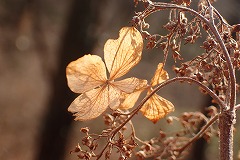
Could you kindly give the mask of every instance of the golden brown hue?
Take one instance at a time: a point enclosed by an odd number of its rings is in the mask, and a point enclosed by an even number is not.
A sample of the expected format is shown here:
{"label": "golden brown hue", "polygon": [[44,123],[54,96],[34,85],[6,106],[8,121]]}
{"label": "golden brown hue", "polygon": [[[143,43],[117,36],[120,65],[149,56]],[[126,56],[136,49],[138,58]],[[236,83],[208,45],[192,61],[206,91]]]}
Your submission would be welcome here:
{"label": "golden brown hue", "polygon": [[[143,80],[133,77],[122,80],[116,81],[114,80],[124,75],[140,61],[143,47],[143,42],[141,34],[133,27],[125,27],[120,30],[119,37],[116,41],[111,39],[107,41],[104,47],[104,54],[105,64],[99,56],[95,55],[86,55],[82,57],[77,60],[72,62],[68,65],[66,70],[68,85],[72,91],[78,93],[82,94],[76,98],[69,107],[68,110],[76,116],[75,120],[82,120],[80,121],[89,120],[97,117],[101,114],[106,110],[108,106],[115,111],[119,107],[121,95],[124,93],[130,94],[140,87],[143,87],[147,85],[147,81]],[[109,73],[109,79],[107,76],[106,69]]]}
{"label": "golden brown hue", "polygon": [[167,80],[168,78],[169,80],[169,76],[168,74],[163,68],[163,63],[159,63],[154,75],[154,76],[151,81],[151,86],[154,86],[163,82]]}
{"label": "golden brown hue", "polygon": [[[169,113],[173,111],[174,111],[174,106],[171,102],[156,94],[153,94],[149,99],[143,106],[141,109],[141,111],[145,117],[146,117],[154,123],[155,123],[160,119],[164,117]],[[163,82],[169,79],[168,73],[163,69],[163,64],[161,63],[160,62],[156,70],[154,76],[151,81],[151,86],[154,87],[154,86]],[[148,91],[148,93],[149,95],[151,91]]]}

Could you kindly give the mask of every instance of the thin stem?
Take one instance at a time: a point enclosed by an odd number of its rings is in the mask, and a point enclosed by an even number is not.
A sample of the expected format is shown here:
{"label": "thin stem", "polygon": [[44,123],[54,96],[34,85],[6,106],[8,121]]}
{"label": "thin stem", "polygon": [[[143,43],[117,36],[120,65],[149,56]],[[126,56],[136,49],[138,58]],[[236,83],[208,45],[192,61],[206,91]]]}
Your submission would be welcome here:
{"label": "thin stem", "polygon": [[179,154],[180,154],[191,144],[201,137],[204,132],[218,119],[219,114],[216,115],[202,128],[190,141],[181,148],[178,150]]}
{"label": "thin stem", "polygon": [[230,105],[230,109],[228,110],[227,111],[228,107],[222,108],[222,112],[220,116],[219,117],[220,140],[220,156],[221,160],[232,160],[233,158],[233,126],[235,122],[235,109],[234,109],[236,101],[236,80],[235,73],[232,62],[231,63],[231,58],[226,47],[222,38],[214,22],[213,12],[213,8],[211,4],[210,4],[209,8],[210,14],[210,21],[209,19],[210,24],[209,26],[211,30],[219,44],[222,50],[222,52],[225,58],[229,73],[230,83],[229,82],[230,88],[230,103],[226,105]]}
{"label": "thin stem", "polygon": [[149,6],[140,18],[143,19],[144,19],[153,13],[159,11],[159,10],[168,9],[180,9],[188,12],[197,17],[202,21],[207,24],[208,24],[208,20],[202,15],[200,14],[196,11],[190,8],[183,6],[175,4],[171,4],[162,2],[153,2],[153,3],[149,5]]}
{"label": "thin stem", "polygon": [[[153,13],[164,9],[180,9],[188,12],[197,17],[209,27],[217,41],[222,49],[223,54],[226,60],[226,63],[229,71],[230,79],[230,109],[233,110],[236,102],[236,80],[233,65],[232,65],[230,56],[222,39],[214,23],[214,20],[212,16],[210,20],[209,20],[202,15],[200,14],[196,11],[187,7],[179,5],[166,3],[162,2],[152,2],[146,10],[142,15],[141,18],[144,19]],[[212,12],[213,8],[211,4],[209,3],[210,12]]]}
{"label": "thin stem", "polygon": [[230,54],[229,54],[222,38],[219,33],[219,32],[214,23],[213,12],[213,8],[211,4],[209,7],[210,11],[210,15],[211,15],[208,25],[210,28],[212,32],[219,44],[221,48],[226,61],[227,66],[229,71],[230,85],[230,110],[234,110],[234,108],[236,101],[236,79],[234,69],[231,60]]}
{"label": "thin stem", "polygon": [[235,110],[239,110],[240,108],[240,104],[239,104],[235,106]]}
{"label": "thin stem", "polygon": [[137,114],[142,107],[147,101],[152,96],[161,89],[167,85],[173,83],[180,81],[184,81],[196,84],[197,85],[206,91],[216,102],[219,106],[223,107],[224,105],[223,101],[210,89],[206,86],[200,82],[192,78],[188,77],[177,77],[166,81],[157,86],[154,90],[143,99],[135,110],[133,110],[131,115],[120,125],[112,131],[112,137],[114,137],[117,132],[128,122],[132,119],[135,114]]}
{"label": "thin stem", "polygon": [[106,145],[104,147],[100,153],[99,155],[98,153],[96,160],[99,160],[102,156],[104,152],[110,143],[110,141],[108,141]]}

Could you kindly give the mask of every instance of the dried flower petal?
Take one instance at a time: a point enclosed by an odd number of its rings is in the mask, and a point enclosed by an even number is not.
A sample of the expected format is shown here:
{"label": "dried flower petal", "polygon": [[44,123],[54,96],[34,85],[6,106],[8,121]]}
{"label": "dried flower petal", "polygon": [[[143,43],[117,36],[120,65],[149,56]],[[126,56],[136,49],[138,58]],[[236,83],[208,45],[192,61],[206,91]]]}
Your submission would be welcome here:
{"label": "dried flower petal", "polygon": [[66,70],[66,74],[68,82],[68,85],[71,90],[76,93],[82,93],[88,91],[97,87],[105,83],[105,82],[107,78],[105,65],[101,58],[101,57],[94,55],[86,55],[72,62],[67,66]]}
{"label": "dried flower petal", "polygon": [[120,91],[118,90],[113,89],[112,87],[108,88],[108,86],[104,86],[106,87],[101,87],[84,93],[77,97],[72,103],[69,107],[68,110],[69,111],[75,114],[73,115],[76,116],[75,120],[81,120],[81,121],[85,120],[89,120],[97,117],[104,112],[109,105],[114,106],[119,105]]}
{"label": "dried flower petal", "polygon": [[128,109],[132,108],[135,104],[143,90],[140,90],[136,91],[130,94],[125,93],[121,95],[123,96],[120,97],[122,97],[122,101],[119,107],[119,109],[127,110]]}
{"label": "dried flower petal", "polygon": [[136,90],[143,89],[141,88],[146,88],[147,84],[147,80],[142,80],[134,77],[130,77],[132,78],[128,78],[123,80],[113,82],[112,85],[113,85],[118,88],[122,91],[126,93],[131,93],[135,91]]}
{"label": "dried flower petal", "polygon": [[133,67],[140,61],[143,47],[143,40],[141,35],[139,31],[133,27],[125,27],[120,30],[119,34],[119,38],[116,40],[111,39],[106,42],[104,48],[104,57],[106,64],[108,70],[110,74],[110,78],[108,79],[112,80],[120,77],[124,75]]}
{"label": "dried flower petal", "polygon": [[108,70],[110,74],[110,78],[107,78],[106,73],[106,68],[104,63],[100,57],[95,55],[86,55],[82,57],[77,60],[70,63],[67,67],[66,72],[67,76],[68,84],[71,90],[77,93],[83,93],[75,99],[69,107],[68,111],[72,112],[76,116],[75,120],[89,120],[97,117],[105,111],[108,106],[115,111],[118,107],[119,109],[121,94],[128,93],[132,93],[136,90],[147,86],[147,81],[138,79],[133,77],[118,81],[114,80],[125,74],[134,66],[140,61],[143,47],[143,42],[141,34],[133,27],[125,27],[120,30],[120,37],[116,40],[108,40],[105,45],[104,49],[104,53],[106,65]]}
{"label": "dried flower petal", "polygon": [[172,103],[171,102],[156,94],[154,94],[144,105],[141,109],[141,111],[145,117],[152,121],[154,123],[155,123],[160,119],[164,117],[169,113],[173,111],[174,111],[174,107]]}
{"label": "dried flower petal", "polygon": [[159,63],[156,71],[155,72],[154,76],[151,81],[151,86],[154,86],[163,82],[167,80],[168,78],[169,80],[169,76],[168,74],[163,68],[163,63]]}

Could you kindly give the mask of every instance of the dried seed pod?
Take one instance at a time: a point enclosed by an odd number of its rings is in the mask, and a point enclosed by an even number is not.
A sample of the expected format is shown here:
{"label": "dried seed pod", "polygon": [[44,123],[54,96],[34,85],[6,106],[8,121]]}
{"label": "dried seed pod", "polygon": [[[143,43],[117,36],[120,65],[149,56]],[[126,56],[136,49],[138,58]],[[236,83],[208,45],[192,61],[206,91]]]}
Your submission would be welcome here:
{"label": "dried seed pod", "polygon": [[213,116],[217,114],[217,108],[214,106],[210,106],[206,109],[208,113],[208,116]]}
{"label": "dried seed pod", "polygon": [[173,120],[173,117],[170,116],[166,118],[168,124],[172,124]]}
{"label": "dried seed pod", "polygon": [[190,0],[183,0],[183,1],[187,6],[191,6],[190,5],[192,1]]}
{"label": "dried seed pod", "polygon": [[188,37],[184,38],[185,42],[184,44],[191,43],[191,44],[195,43],[195,42],[197,38],[197,36],[195,35],[189,35],[191,36],[186,36]]}
{"label": "dried seed pod", "polygon": [[175,27],[176,29],[177,23],[174,21],[170,21],[165,25],[162,27],[166,29],[168,29],[166,30],[172,31]]}
{"label": "dried seed pod", "polygon": [[85,159],[85,157],[86,157],[84,152],[81,152],[77,155],[79,159]]}
{"label": "dried seed pod", "polygon": [[143,21],[142,25],[143,29],[149,29],[150,25],[147,23]]}
{"label": "dried seed pod", "polygon": [[107,150],[105,153],[105,159],[107,159],[105,160],[110,159],[111,153],[111,151]]}
{"label": "dried seed pod", "polygon": [[122,146],[122,148],[121,148],[123,152],[129,151],[128,150],[126,146]]}
{"label": "dried seed pod", "polygon": [[88,133],[89,131],[89,127],[83,127],[85,128],[81,128],[80,131],[84,133]]}
{"label": "dried seed pod", "polygon": [[166,133],[160,130],[159,133],[161,139],[165,138],[166,137]]}
{"label": "dried seed pod", "polygon": [[203,82],[204,80],[203,74],[200,72],[199,72],[195,74],[197,78],[197,79],[199,82]]}
{"label": "dried seed pod", "polygon": [[176,74],[178,74],[180,70],[181,69],[175,66],[173,66],[172,69]]}
{"label": "dried seed pod", "polygon": [[232,28],[232,32],[240,32],[240,24],[235,24],[237,25],[233,25]]}
{"label": "dried seed pod", "polygon": [[85,152],[85,158],[88,160],[90,160],[92,156],[92,153],[87,152],[86,154]]}
{"label": "dried seed pod", "polygon": [[139,25],[141,22],[141,20],[139,16],[135,16],[132,18],[132,22],[135,24]]}
{"label": "dried seed pod", "polygon": [[149,41],[146,46],[147,49],[151,49],[155,47],[156,46],[156,42],[154,41]]}
{"label": "dried seed pod", "polygon": [[237,51],[234,51],[234,58],[239,58],[240,56],[240,51],[239,50],[235,50]]}
{"label": "dried seed pod", "polygon": [[75,147],[75,149],[71,151],[70,150],[70,154],[74,152],[75,153],[79,152],[80,150],[81,152],[81,148],[79,144]]}
{"label": "dried seed pod", "polygon": [[141,160],[146,157],[147,157],[146,153],[143,151],[139,151],[136,153],[136,157],[137,155]]}
{"label": "dried seed pod", "polygon": [[144,148],[146,151],[150,151],[152,148],[153,147],[149,144],[146,144]]}
{"label": "dried seed pod", "polygon": [[172,57],[176,63],[177,60],[183,60],[183,59],[178,51],[173,51],[172,53]]}
{"label": "dried seed pod", "polygon": [[142,36],[144,39],[148,39],[149,36],[150,38],[151,34],[146,31],[142,31]]}
{"label": "dried seed pod", "polygon": [[184,121],[188,121],[189,119],[192,115],[190,113],[186,112],[184,112],[181,117]]}
{"label": "dried seed pod", "polygon": [[130,151],[126,151],[125,154],[126,158],[130,158],[132,154],[132,152]]}
{"label": "dried seed pod", "polygon": [[184,0],[173,0],[173,2],[179,5],[183,4]]}
{"label": "dried seed pod", "polygon": [[202,24],[202,28],[206,31],[210,30],[209,29],[209,26],[205,23],[200,23]]}
{"label": "dried seed pod", "polygon": [[91,146],[89,145],[92,144],[91,137],[90,136],[86,136],[82,138],[82,144],[87,146]]}
{"label": "dried seed pod", "polygon": [[167,42],[161,42],[163,43],[159,43],[160,48],[162,48],[162,50],[165,50],[167,46]]}

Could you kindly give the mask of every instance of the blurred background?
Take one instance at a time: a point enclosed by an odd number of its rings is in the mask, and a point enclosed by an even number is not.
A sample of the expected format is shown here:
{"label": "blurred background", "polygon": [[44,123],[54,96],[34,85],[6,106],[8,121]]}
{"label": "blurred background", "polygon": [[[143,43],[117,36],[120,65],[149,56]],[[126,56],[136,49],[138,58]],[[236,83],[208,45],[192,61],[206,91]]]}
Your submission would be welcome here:
{"label": "blurred background", "polygon": [[[69,153],[81,140],[80,127],[90,126],[91,131],[99,133],[103,126],[101,121],[101,117],[96,120],[85,122],[75,122],[71,114],[67,112],[67,108],[77,95],[71,92],[67,85],[65,75],[65,69],[68,63],[88,53],[103,55],[103,46],[106,40],[110,38],[117,38],[119,29],[124,26],[128,26],[132,16],[134,15],[135,8],[132,0],[67,0],[0,0],[0,160],[62,160],[77,159],[77,155],[70,155]],[[210,104],[209,97],[201,95],[196,86],[184,84],[180,86],[174,85],[163,89],[160,94],[175,104],[176,110],[172,115],[178,115],[184,111],[202,111],[204,107]],[[154,50],[152,51],[144,50],[143,61],[127,75],[142,78],[150,78],[153,74],[157,65],[162,59],[162,52]],[[240,2],[237,0],[232,0],[226,1],[220,0],[216,3],[216,7],[230,24],[235,24],[240,23]],[[149,138],[158,133],[158,129],[163,129],[168,127],[165,122],[161,121],[154,125],[140,114],[134,118],[133,122],[138,121],[136,128],[138,135],[142,138]],[[205,149],[195,149],[200,155],[195,154],[193,149],[193,158],[189,157],[189,159],[214,159],[218,156],[217,149],[217,140],[207,145],[203,141],[199,146]],[[149,18],[150,23],[155,25],[155,29],[161,29],[161,16]],[[240,142],[240,136],[236,136],[235,143],[235,158],[238,153]],[[197,48],[189,47],[188,52],[195,52]],[[238,121],[236,127],[236,135],[239,135],[238,127],[240,123]],[[170,65],[166,69],[173,75]],[[154,51],[156,54],[149,53]],[[215,154],[207,154],[210,152]],[[143,128],[142,125],[147,126]],[[206,153],[208,158],[205,157]]]}

